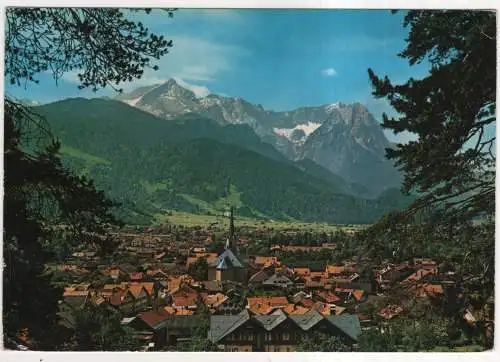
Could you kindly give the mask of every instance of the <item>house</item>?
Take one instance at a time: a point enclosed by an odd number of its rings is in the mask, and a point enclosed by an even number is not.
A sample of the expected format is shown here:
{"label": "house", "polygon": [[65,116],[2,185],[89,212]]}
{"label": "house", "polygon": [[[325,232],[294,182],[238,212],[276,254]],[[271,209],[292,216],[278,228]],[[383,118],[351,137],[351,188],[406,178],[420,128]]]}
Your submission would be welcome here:
{"label": "house", "polygon": [[312,305],[311,310],[314,310],[325,316],[326,315],[330,315],[331,313],[330,305],[322,302],[317,301]]}
{"label": "house", "polygon": [[109,303],[114,307],[126,315],[132,315],[135,311],[135,306],[134,308],[135,299],[130,290],[117,289],[109,299]]}
{"label": "house", "polygon": [[139,283],[133,282],[128,285],[128,289],[134,297],[134,311],[141,311],[151,307],[154,299],[153,290],[153,286],[155,284],[150,282],[146,283]]}
{"label": "house", "polygon": [[403,307],[396,305],[389,305],[379,310],[378,315],[387,320],[391,319],[399,315],[403,312]]}
{"label": "house", "polygon": [[315,293],[315,296],[321,300],[322,300],[327,303],[332,304],[338,303],[342,301],[342,299],[333,293],[325,291],[320,291]]}
{"label": "house", "polygon": [[427,278],[432,276],[436,274],[436,268],[432,269],[425,269],[421,268],[423,269],[419,269],[415,272],[402,281],[401,280],[401,285],[408,287],[412,285],[414,285],[423,281]]}
{"label": "house", "polygon": [[188,267],[194,263],[199,259],[202,258],[206,259],[208,264],[212,263],[216,260],[218,256],[217,253],[198,253],[193,256],[189,256],[186,261],[186,267]]}
{"label": "house", "polygon": [[301,335],[315,330],[338,336],[343,339],[345,343],[350,344],[356,343],[361,330],[358,317],[354,315],[324,316],[314,310],[302,315],[287,315],[283,310],[277,310],[269,315],[253,315],[246,310],[238,314],[230,316],[210,316],[210,329],[208,333],[208,339],[219,346],[220,350],[235,352],[239,351],[246,352],[256,351],[279,352],[293,352]]}
{"label": "house", "polygon": [[257,297],[247,297],[247,308],[251,311],[256,314],[267,314],[276,309],[285,307],[288,305],[288,301],[286,297],[282,296],[282,297],[261,296]]}
{"label": "house", "polygon": [[278,266],[280,265],[279,258],[275,256],[256,256],[253,262],[257,265],[261,267]]}
{"label": "house", "polygon": [[364,291],[360,289],[348,288],[335,288],[335,293],[343,299],[346,300],[353,298],[358,302],[360,302],[364,301],[367,296]]}
{"label": "house", "polygon": [[305,281],[304,285],[306,290],[320,290],[325,288],[325,280],[323,279],[319,279],[314,280],[313,278],[309,277],[304,277],[304,281]]}
{"label": "house", "polygon": [[195,329],[199,327],[203,322],[204,316],[195,314],[182,314],[178,315],[173,315],[167,318],[165,326],[166,330],[167,346],[176,346],[180,343],[189,341]]}
{"label": "house", "polygon": [[292,280],[285,275],[281,273],[275,273],[262,282],[262,287],[269,290],[272,289],[286,289],[292,287],[294,284]]}
{"label": "house", "polygon": [[184,291],[178,291],[172,295],[172,307],[180,309],[184,309],[193,310],[197,309],[198,296],[197,292],[191,293]]}
{"label": "house", "polygon": [[342,265],[326,265],[325,270],[325,272],[329,278],[336,275],[340,275],[344,273],[345,271],[345,267]]}
{"label": "house", "polygon": [[129,276],[128,273],[123,271],[119,268],[107,268],[103,270],[103,274],[105,275],[111,279],[116,283],[116,282],[129,280]]}
{"label": "house", "polygon": [[144,277],[144,273],[140,272],[133,272],[129,274],[130,280],[133,281],[137,282],[142,280]]}
{"label": "house", "polygon": [[295,304],[289,304],[282,310],[288,315],[301,315],[305,314],[311,310],[312,309],[308,308]]}
{"label": "house", "polygon": [[313,307],[314,303],[314,301],[310,298],[304,298],[306,299],[302,299],[300,303],[301,304],[305,307],[310,309],[311,308]]}
{"label": "house", "polygon": [[401,264],[397,265],[389,264],[384,267],[376,272],[376,279],[380,286],[384,289],[388,288],[392,283],[400,282],[401,281],[408,277],[412,274],[413,270],[409,265],[405,263],[406,264]]}
{"label": "house", "polygon": [[146,341],[154,343],[154,350],[161,350],[170,346],[176,346],[179,340],[187,341],[191,336],[195,328],[201,324],[201,316],[195,315],[174,315],[163,310],[149,311],[141,313],[127,325],[136,330],[136,334]]}
{"label": "house", "polygon": [[311,295],[303,291],[300,291],[296,293],[292,296],[292,299],[293,303],[298,303],[307,298],[311,298]]}
{"label": "house", "polygon": [[154,349],[157,350],[165,346],[167,342],[166,329],[166,322],[170,315],[170,314],[161,309],[156,311],[148,311],[139,313],[128,325],[136,331],[136,336],[145,342],[154,343]]}
{"label": "house", "polygon": [[201,293],[200,295],[203,303],[211,312],[215,312],[221,304],[222,305],[227,299],[228,301],[228,297],[221,293],[213,294]]}
{"label": "house", "polygon": [[261,287],[263,282],[268,279],[269,279],[270,275],[267,271],[264,270],[260,270],[252,275],[249,279],[248,284],[255,288],[256,287]]}
{"label": "house", "polygon": [[444,294],[444,290],[442,285],[438,283],[424,283],[422,284],[417,284],[410,286],[407,290],[411,293],[415,295],[417,297],[423,298],[430,297],[436,297],[443,296]]}
{"label": "house", "polygon": [[202,282],[203,287],[207,292],[212,293],[222,292],[223,291],[223,287],[222,282],[217,281],[213,280],[215,281],[206,281]]}
{"label": "house", "polygon": [[59,317],[59,323],[63,326],[71,329],[75,327],[75,323],[74,312],[81,310],[91,302],[90,291],[85,292],[80,292],[76,294],[63,295],[63,299],[59,300],[57,316]]}
{"label": "house", "polygon": [[168,277],[167,273],[166,273],[161,269],[157,268],[159,269],[151,269],[147,270],[146,274],[155,280],[166,280]]}
{"label": "house", "polygon": [[307,267],[298,267],[293,269],[295,274],[300,275],[298,276],[303,277],[310,276],[311,272],[311,270]]}
{"label": "house", "polygon": [[415,267],[427,270],[432,270],[436,269],[437,265],[436,261],[433,260],[428,258],[413,258],[413,263],[415,266]]}
{"label": "house", "polygon": [[155,292],[155,287],[153,282],[144,282],[140,283],[136,282],[131,283],[111,284],[104,285],[101,295],[104,299],[109,301],[110,304],[122,312],[127,315],[131,314],[135,312],[142,311],[152,307],[156,299]]}

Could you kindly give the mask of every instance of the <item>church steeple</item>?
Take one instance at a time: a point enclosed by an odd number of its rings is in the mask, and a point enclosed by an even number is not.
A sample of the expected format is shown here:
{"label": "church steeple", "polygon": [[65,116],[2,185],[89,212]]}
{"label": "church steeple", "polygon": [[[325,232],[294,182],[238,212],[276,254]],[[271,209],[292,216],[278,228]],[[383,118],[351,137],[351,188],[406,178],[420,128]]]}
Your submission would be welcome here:
{"label": "church steeple", "polygon": [[[233,206],[231,206],[230,209],[230,222],[229,231],[229,235],[231,242],[231,244],[233,244],[235,238],[234,221],[234,215]],[[230,245],[232,246],[234,245]]]}

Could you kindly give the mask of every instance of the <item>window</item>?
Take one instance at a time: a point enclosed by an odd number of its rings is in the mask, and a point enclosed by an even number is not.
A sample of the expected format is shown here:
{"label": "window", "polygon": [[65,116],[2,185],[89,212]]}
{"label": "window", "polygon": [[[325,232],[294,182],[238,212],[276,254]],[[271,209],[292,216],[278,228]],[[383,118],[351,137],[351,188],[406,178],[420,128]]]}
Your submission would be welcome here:
{"label": "window", "polygon": [[289,332],[284,332],[282,338],[283,336],[283,340],[285,341],[289,341],[290,340],[290,336]]}
{"label": "window", "polygon": [[253,333],[254,332],[250,331],[248,333],[248,339],[249,341],[253,341]]}

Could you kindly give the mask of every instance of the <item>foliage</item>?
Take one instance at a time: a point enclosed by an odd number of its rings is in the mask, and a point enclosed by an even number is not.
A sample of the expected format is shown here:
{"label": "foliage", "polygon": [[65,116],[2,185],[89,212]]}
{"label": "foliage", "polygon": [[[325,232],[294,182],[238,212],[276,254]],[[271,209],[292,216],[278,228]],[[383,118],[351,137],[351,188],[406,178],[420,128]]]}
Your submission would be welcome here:
{"label": "foliage", "polygon": [[382,327],[383,329],[372,328],[367,330],[364,330],[360,336],[358,344],[360,351],[365,352],[395,352],[399,351],[406,352],[412,352],[423,351],[438,347],[450,347],[454,344],[448,333],[450,326],[449,321],[442,319],[427,320],[404,319],[392,321]]}
{"label": "foliage", "polygon": [[390,129],[397,133],[406,131],[418,135],[418,140],[399,145],[387,153],[405,173],[404,190],[416,192],[420,195],[409,210],[413,211],[429,207],[441,206],[445,209],[471,216],[493,213],[494,209],[495,156],[493,150],[495,143],[495,136],[492,131],[496,121],[496,14],[491,11],[442,11],[413,10],[406,14],[404,24],[410,31],[406,47],[398,56],[409,60],[410,65],[427,61],[431,67],[429,75],[420,80],[410,79],[403,85],[393,85],[388,78],[379,78],[370,68],[369,73],[374,89],[373,94],[379,98],[386,98],[401,116],[394,118],[384,115],[383,127]]}
{"label": "foliage", "polygon": [[342,338],[336,336],[332,336],[324,333],[316,332],[311,332],[313,333],[308,333],[301,336],[297,344],[296,351],[301,352],[347,352],[352,350],[352,348],[344,342]]}
{"label": "foliage", "polygon": [[[82,241],[82,234],[103,232],[103,225],[116,222],[109,210],[113,204],[104,197],[103,193],[95,190],[91,181],[83,177],[74,176],[63,167],[57,155],[59,144],[55,142],[33,155],[23,152],[19,145],[20,133],[14,118],[30,116],[8,101],[5,108],[5,177],[4,182],[5,192],[4,205],[5,209],[3,250],[5,266],[3,287],[4,303],[4,325],[7,333],[14,333],[20,328],[29,328],[30,336],[39,342],[41,346],[48,347],[52,345],[47,329],[55,328],[55,315],[59,290],[51,288],[49,275],[43,274],[44,264],[52,260],[56,244],[51,244],[51,240],[59,236],[62,228],[71,236],[66,241],[66,247],[71,247]],[[42,302],[35,305],[31,302],[31,294],[35,292]]]}
{"label": "foliage", "polygon": [[[57,300],[63,291],[50,287],[50,275],[44,273],[44,264],[56,257],[64,257],[73,247],[95,241],[94,237],[103,233],[107,225],[117,221],[109,209],[115,205],[105,197],[103,192],[95,189],[93,182],[83,175],[75,175],[65,168],[58,155],[60,144],[53,137],[48,123],[31,109],[5,97],[4,126],[5,187],[3,245],[4,264],[3,301],[3,325],[5,335],[15,335],[20,328],[29,328],[29,343],[36,349],[57,349],[60,334],[56,321]],[[163,55],[171,44],[162,38],[148,32],[143,25],[125,20],[121,11],[116,9],[24,8],[10,8],[6,11],[5,75],[11,84],[24,85],[37,81],[35,75],[51,70],[56,80],[66,71],[79,71],[80,88],[91,87],[95,89],[140,77],[145,67],[149,67],[149,59]],[[37,303],[33,303],[33,295],[37,295]]]}
{"label": "foliage", "polygon": [[76,344],[75,349],[82,351],[118,351],[137,350],[141,344],[135,337],[131,329],[121,326],[121,317],[119,313],[112,311],[107,307],[101,305],[99,306],[86,306],[83,310],[75,312],[75,338]]}
{"label": "foliage", "polygon": [[[456,286],[447,290],[440,304],[439,314],[455,321],[454,328],[458,333],[467,331],[461,322],[467,305],[482,308],[494,290],[494,232],[495,154],[491,151],[495,145],[494,127],[496,122],[496,13],[486,11],[414,11],[406,13],[404,24],[410,30],[406,47],[399,55],[413,64],[427,62],[431,68],[429,74],[421,80],[410,79],[403,85],[393,85],[388,78],[379,78],[370,68],[369,73],[376,97],[387,99],[399,115],[393,119],[384,114],[384,127],[396,132],[410,132],[418,136],[417,140],[398,145],[387,153],[405,173],[404,191],[418,195],[406,212],[394,212],[384,217],[372,227],[359,234],[360,245],[376,264],[386,260],[398,262],[416,257],[430,257],[438,262],[456,266]],[[422,340],[418,346],[412,345],[409,336],[401,348],[432,348],[430,340]],[[479,328],[487,347],[491,346],[486,328]],[[423,333],[415,326],[414,334]]]}
{"label": "foliage", "polygon": [[159,69],[150,63],[150,59],[157,59],[166,54],[172,42],[150,32],[142,23],[126,20],[123,10],[108,8],[95,9],[89,8],[8,8],[6,14],[5,76],[13,84],[21,85],[22,81],[38,82],[35,78],[36,74],[47,71],[51,72],[56,80],[66,72],[78,70],[79,88],[91,87],[94,91],[102,87],[117,85],[142,76],[145,68]]}
{"label": "foliage", "polygon": [[208,263],[206,258],[198,258],[195,262],[190,265],[188,269],[188,274],[192,276],[195,280],[202,281],[208,280]]}
{"label": "foliage", "polygon": [[208,318],[203,318],[200,323],[193,331],[189,343],[181,345],[180,348],[181,351],[198,352],[202,352],[219,351],[218,347],[207,338],[209,327],[210,327]]}
{"label": "foliage", "polygon": [[[65,156],[66,163],[77,172],[84,170],[96,180],[96,184],[111,198],[121,203],[118,215],[130,223],[150,223],[154,216],[165,214],[171,209],[203,214],[221,215],[223,207],[231,199],[238,203],[237,215],[247,217],[265,217],[277,220],[293,220],[341,222],[368,222],[399,206],[398,202],[386,199],[367,200],[335,192],[337,186],[329,181],[306,174],[292,162],[285,160],[278,160],[270,153],[268,148],[247,125],[222,126],[213,121],[195,115],[183,116],[166,123],[152,115],[117,101],[98,99],[89,100],[71,99],[35,108],[50,121],[56,135],[60,135],[65,146],[78,151]],[[108,164],[89,162],[89,158],[107,160]],[[123,119],[127,119],[127,127],[123,127]],[[66,121],[69,116],[72,120],[70,126]],[[228,194],[228,178],[231,182]],[[81,154],[89,155],[82,159]]]}

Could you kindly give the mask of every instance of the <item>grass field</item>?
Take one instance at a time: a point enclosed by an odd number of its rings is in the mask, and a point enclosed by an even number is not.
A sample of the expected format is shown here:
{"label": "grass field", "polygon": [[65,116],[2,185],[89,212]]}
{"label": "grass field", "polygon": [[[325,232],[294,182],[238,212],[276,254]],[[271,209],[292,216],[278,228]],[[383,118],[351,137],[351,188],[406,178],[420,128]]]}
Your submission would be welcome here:
{"label": "grass field", "polygon": [[[275,229],[279,230],[292,229],[304,231],[309,230],[313,230],[317,232],[328,232],[341,230],[348,231],[360,231],[368,225],[343,225],[323,223],[312,223],[293,221],[288,221],[260,220],[244,217],[235,216],[235,223],[237,227],[244,227],[270,229]],[[228,222],[227,217],[212,215],[193,214],[184,212],[179,212],[173,211],[171,215],[161,214],[155,214],[155,224],[160,225],[167,222],[188,227],[201,226],[217,225],[222,229],[227,228]]]}
{"label": "grass field", "polygon": [[89,154],[84,152],[78,149],[66,146],[62,146],[60,152],[64,155],[69,155],[67,156],[78,158],[87,162],[90,164],[95,164],[110,165],[110,162],[108,160]]}

